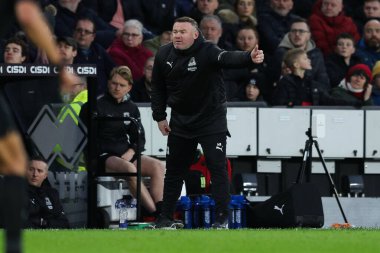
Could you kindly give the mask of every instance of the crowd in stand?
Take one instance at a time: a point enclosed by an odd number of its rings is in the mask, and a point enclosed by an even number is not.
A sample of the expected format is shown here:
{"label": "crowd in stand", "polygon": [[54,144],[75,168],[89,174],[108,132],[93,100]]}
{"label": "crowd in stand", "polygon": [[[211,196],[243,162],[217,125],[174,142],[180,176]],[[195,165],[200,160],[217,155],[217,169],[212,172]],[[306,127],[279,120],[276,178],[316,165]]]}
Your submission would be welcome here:
{"label": "crowd in stand", "polygon": [[[380,0],[243,0],[111,0],[107,1],[85,0],[40,0],[40,4],[52,30],[59,41],[75,41],[75,53],[73,63],[85,63],[96,64],[98,76],[97,94],[104,94],[111,70],[116,66],[126,65],[131,69],[134,82],[131,97],[134,102],[150,102],[150,84],[155,55],[160,46],[170,42],[172,25],[175,19],[182,16],[188,16],[197,21],[204,37],[226,50],[251,51],[257,44],[265,53],[265,63],[255,68],[223,70],[227,101],[264,101],[269,105],[356,105],[380,105],[379,101],[380,87],[379,83],[380,55]],[[1,39],[1,50],[4,56],[1,60],[5,63],[19,64],[26,63],[49,64],[44,52],[33,45],[15,23],[11,33]],[[302,49],[311,65],[299,73],[299,64],[297,60],[284,60],[285,56],[303,55],[295,49]],[[341,91],[349,97],[337,97],[337,90]],[[357,79],[362,80],[363,86],[352,82]]]}

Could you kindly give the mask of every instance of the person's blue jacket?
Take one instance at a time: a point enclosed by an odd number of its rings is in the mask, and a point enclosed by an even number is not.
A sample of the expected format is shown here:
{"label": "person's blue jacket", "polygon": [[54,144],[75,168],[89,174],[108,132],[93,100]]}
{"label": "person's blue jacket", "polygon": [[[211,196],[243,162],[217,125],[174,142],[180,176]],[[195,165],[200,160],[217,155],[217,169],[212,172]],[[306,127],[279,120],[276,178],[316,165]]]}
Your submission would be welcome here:
{"label": "person's blue jacket", "polygon": [[361,62],[365,64],[368,66],[372,69],[376,62],[380,60],[380,51],[376,51],[372,49],[369,48],[365,43],[364,39],[362,39],[358,42],[356,50],[356,55],[363,61]]}
{"label": "person's blue jacket", "polygon": [[379,106],[380,106],[380,89],[375,87],[374,87],[372,91],[371,97],[373,101],[374,105]]}

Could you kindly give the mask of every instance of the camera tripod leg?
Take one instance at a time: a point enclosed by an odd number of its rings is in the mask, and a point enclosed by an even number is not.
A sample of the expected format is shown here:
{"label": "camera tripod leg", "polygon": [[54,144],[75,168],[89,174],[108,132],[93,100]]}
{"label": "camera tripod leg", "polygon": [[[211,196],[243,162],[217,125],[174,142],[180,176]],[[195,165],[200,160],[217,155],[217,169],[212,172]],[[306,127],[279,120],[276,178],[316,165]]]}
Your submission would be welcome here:
{"label": "camera tripod leg", "polygon": [[300,170],[299,170],[297,178],[296,183],[300,183],[303,181],[303,177],[305,173],[307,165],[308,165],[308,159],[310,159],[310,153],[312,142],[313,141],[307,140],[305,143],[305,149],[304,147],[302,162]]}
{"label": "camera tripod leg", "polygon": [[321,161],[326,175],[329,179],[330,184],[333,189],[333,192],[337,202],[342,215],[345,223],[348,223],[347,219],[344,212],[339,199],[335,184],[334,183],[332,178],[327,169],[327,167],[321,152],[319,148],[318,142],[315,140],[313,140],[313,142],[318,153],[320,161]]}

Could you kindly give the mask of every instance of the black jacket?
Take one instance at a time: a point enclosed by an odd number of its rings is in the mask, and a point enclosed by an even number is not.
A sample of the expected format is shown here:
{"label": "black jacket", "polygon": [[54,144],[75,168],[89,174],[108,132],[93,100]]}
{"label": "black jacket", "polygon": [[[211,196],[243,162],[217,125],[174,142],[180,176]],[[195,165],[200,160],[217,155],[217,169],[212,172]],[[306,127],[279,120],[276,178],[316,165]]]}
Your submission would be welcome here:
{"label": "black jacket", "polygon": [[99,17],[97,13],[91,9],[86,7],[83,3],[79,3],[76,12],[74,13],[68,9],[63,7],[58,3],[56,3],[57,13],[55,17],[55,24],[54,31],[55,35],[60,36],[73,36],[73,34],[78,18],[87,17],[93,20],[96,28],[96,33],[95,42],[101,44],[104,48],[108,48],[112,42],[116,37],[116,33],[117,29],[106,22],[100,17]]}
{"label": "black jacket", "polygon": [[107,52],[102,46],[97,43],[93,42],[89,49],[88,54],[86,54],[86,50],[78,48],[77,55],[74,59],[74,64],[95,64],[97,69],[97,95],[102,95],[107,89],[107,83],[111,70],[116,66],[112,59]]}
{"label": "black jacket", "polygon": [[306,77],[302,79],[298,76],[291,74],[289,74],[280,79],[274,92],[273,97],[273,105],[278,105],[295,106],[302,105],[303,102],[311,103],[313,105],[319,105],[318,91],[319,93],[318,88],[313,81]]}
{"label": "black jacket", "polygon": [[131,97],[131,99],[135,102],[151,102],[151,97],[150,99],[151,93],[151,83],[147,82],[145,76],[144,77],[134,82],[133,87],[130,93]]}
{"label": "black jacket", "polygon": [[289,32],[291,23],[296,19],[300,17],[291,13],[285,16],[281,16],[270,9],[270,10],[261,12],[263,13],[258,13],[258,30],[260,37],[260,44],[265,53],[272,55],[287,32]]}
{"label": "black jacket", "polygon": [[346,63],[343,57],[335,53],[333,53],[326,58],[326,70],[329,77],[331,88],[337,87],[346,76],[347,73],[350,67],[351,67],[362,62],[360,58],[353,54],[351,58],[348,66]]}
{"label": "black jacket", "polygon": [[57,190],[49,186],[45,186],[37,187],[29,185],[28,192],[28,217],[26,227],[29,228],[69,228],[69,223],[67,218],[65,214],[59,199],[59,195]]}
{"label": "black jacket", "polygon": [[254,66],[250,57],[250,53],[238,51],[231,52],[222,50],[210,42],[205,41],[203,37],[199,36],[191,47],[185,50],[181,50],[175,49],[172,43],[162,46],[156,54],[153,72],[152,83],[152,107],[154,120],[159,121],[166,119],[166,114],[165,110],[167,105],[172,108],[170,124],[172,130],[171,134],[189,138],[216,133],[227,132],[226,107],[226,98],[222,74],[222,68],[243,67]]}
{"label": "black jacket", "polygon": [[[108,1],[100,0],[82,0],[82,2],[85,6],[94,10],[105,22],[109,23],[112,19],[117,9],[117,0],[106,0]],[[121,2],[123,15],[125,20],[133,19],[137,19],[143,22],[144,16],[140,6],[139,0],[122,0]]]}
{"label": "black jacket", "polygon": [[138,0],[141,6],[142,11],[144,14],[144,18],[143,23],[145,28],[157,35],[158,35],[167,30],[171,31],[174,22],[175,16],[176,0],[157,0],[153,1],[149,0]]}
{"label": "black jacket", "polygon": [[[130,147],[136,151],[137,151],[137,140],[136,129],[130,121],[113,121],[97,121],[97,135],[98,155],[105,153],[120,156],[126,152]],[[97,100],[97,109],[96,109],[98,116],[105,117],[116,117],[131,116],[139,121],[142,132],[139,139],[140,151],[143,151],[145,142],[144,131],[140,119],[140,113],[137,106],[130,100],[130,96],[126,95],[125,100],[119,103],[108,93],[104,93],[106,94]],[[85,119],[88,112],[88,104],[86,103],[82,108],[80,114],[80,119]]]}

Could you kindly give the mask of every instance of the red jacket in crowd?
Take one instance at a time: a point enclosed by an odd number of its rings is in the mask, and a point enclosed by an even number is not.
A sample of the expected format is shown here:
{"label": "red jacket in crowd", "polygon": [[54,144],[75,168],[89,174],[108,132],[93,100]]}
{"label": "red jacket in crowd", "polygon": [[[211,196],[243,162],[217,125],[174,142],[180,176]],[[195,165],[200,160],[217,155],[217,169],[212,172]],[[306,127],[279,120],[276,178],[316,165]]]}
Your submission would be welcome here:
{"label": "red jacket in crowd", "polygon": [[322,4],[322,0],[318,0],[315,4],[313,8],[312,14],[309,19],[309,24],[313,38],[316,43],[317,47],[321,49],[325,56],[333,52],[336,44],[336,37],[340,34],[344,32],[349,33],[353,36],[356,42],[360,39],[360,36],[357,29],[356,25],[350,17],[344,15],[344,13],[342,10],[337,16],[333,17],[327,17],[322,13],[321,8]]}

